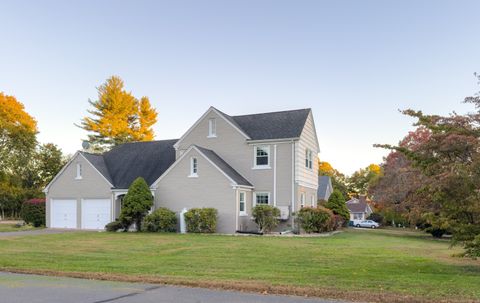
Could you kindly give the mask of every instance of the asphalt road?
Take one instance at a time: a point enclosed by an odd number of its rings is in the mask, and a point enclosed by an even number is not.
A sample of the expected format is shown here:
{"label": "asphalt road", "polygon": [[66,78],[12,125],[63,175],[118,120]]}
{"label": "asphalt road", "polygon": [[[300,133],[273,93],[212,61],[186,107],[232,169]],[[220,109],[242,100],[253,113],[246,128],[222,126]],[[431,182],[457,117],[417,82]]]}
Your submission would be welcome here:
{"label": "asphalt road", "polygon": [[238,303],[243,302],[254,303],[291,303],[295,302],[306,303],[339,303],[339,301],[303,298],[302,297],[280,296],[253,294],[238,292],[158,285],[102,281],[68,278],[18,274],[0,272],[0,303],[7,303],[123,303],[164,303],[168,302],[183,303]]}

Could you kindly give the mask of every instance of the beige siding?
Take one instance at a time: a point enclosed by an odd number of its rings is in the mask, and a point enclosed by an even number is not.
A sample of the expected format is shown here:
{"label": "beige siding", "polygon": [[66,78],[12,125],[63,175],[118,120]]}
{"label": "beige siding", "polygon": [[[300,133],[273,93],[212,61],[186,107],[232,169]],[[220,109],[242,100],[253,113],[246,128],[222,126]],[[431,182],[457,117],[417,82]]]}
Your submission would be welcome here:
{"label": "beige siding", "polygon": [[[296,170],[295,177],[297,183],[301,185],[308,186],[314,188],[318,188],[318,163],[317,159],[319,151],[317,144],[317,139],[313,119],[312,113],[310,112],[304,128],[299,141],[296,145]],[[305,159],[306,149],[312,150],[313,154],[313,169],[308,169],[305,164]]]}
{"label": "beige siding", "polygon": [[[50,227],[50,204],[52,199],[73,199],[77,200],[77,228],[81,228],[81,199],[112,199],[112,194],[111,187],[109,184],[82,155],[77,154],[64,170],[51,185],[46,196],[47,200],[46,209],[46,221],[47,227]],[[76,181],[76,164],[79,163],[82,165],[82,179]]]}
{"label": "beige siding", "polygon": [[[257,191],[266,191],[271,193],[271,198],[277,200],[278,205],[290,205],[292,194],[292,156],[291,143],[277,143],[277,159],[276,163],[277,173],[277,197],[274,196],[274,143],[264,145],[270,145],[270,169],[252,169],[254,165],[254,146],[247,143],[245,137],[226,121],[215,112],[211,111],[198,124],[179,144],[177,155],[178,157],[193,144],[213,150],[243,176],[252,183]],[[207,138],[208,134],[208,120],[214,117],[216,120],[217,138]]]}
{"label": "beige siding", "polygon": [[308,187],[297,185],[296,188],[296,211],[298,211],[301,207],[301,198],[302,192],[305,196],[305,204],[306,208],[311,206],[312,196],[313,198],[313,206],[316,207],[317,205],[317,191]]}
{"label": "beige siding", "polygon": [[[236,230],[236,191],[232,186],[230,181],[216,168],[195,150],[192,149],[189,153],[172,168],[159,182],[155,194],[155,207],[166,207],[178,213],[184,208],[193,208],[212,207],[218,210],[218,219],[217,232],[222,233],[234,233]],[[190,171],[190,157],[197,157],[198,161],[198,178],[193,178],[189,177]]]}

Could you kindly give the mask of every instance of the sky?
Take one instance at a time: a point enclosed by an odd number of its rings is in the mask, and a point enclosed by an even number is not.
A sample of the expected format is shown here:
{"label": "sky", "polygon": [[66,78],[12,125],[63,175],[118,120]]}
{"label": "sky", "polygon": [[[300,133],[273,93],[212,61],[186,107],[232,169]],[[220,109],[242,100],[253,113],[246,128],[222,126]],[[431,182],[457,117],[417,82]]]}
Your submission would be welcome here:
{"label": "sky", "polygon": [[125,82],[126,88],[138,97],[148,96],[158,111],[158,121],[154,128],[156,139],[178,138],[211,106],[233,115],[303,108],[312,108],[321,151],[320,160],[329,162],[340,171],[349,174],[372,163],[380,163],[388,151],[372,147],[376,143],[396,144],[412,127],[414,120],[399,113],[399,109],[411,108],[434,114],[465,113],[474,109],[462,103],[463,97],[472,95],[480,89],[473,74],[480,71],[480,25],[478,17],[480,1],[401,0],[359,1],[355,0],[309,1],[256,0],[228,1],[106,1],[10,1],[0,0],[0,91],[15,96],[38,122],[40,142],[54,142],[67,154],[80,149],[87,132],[75,126],[87,113],[88,101],[97,99],[96,88],[112,75],[119,75]]}

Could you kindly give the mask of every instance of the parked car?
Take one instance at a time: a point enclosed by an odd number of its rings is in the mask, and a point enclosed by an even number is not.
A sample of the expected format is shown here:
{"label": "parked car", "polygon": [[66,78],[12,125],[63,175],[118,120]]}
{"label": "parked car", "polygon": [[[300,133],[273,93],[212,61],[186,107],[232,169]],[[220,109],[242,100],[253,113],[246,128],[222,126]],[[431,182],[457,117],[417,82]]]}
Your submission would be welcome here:
{"label": "parked car", "polygon": [[361,220],[363,221],[356,222],[355,226],[358,227],[372,228],[373,229],[378,228],[380,226],[379,223],[376,222],[372,220]]}

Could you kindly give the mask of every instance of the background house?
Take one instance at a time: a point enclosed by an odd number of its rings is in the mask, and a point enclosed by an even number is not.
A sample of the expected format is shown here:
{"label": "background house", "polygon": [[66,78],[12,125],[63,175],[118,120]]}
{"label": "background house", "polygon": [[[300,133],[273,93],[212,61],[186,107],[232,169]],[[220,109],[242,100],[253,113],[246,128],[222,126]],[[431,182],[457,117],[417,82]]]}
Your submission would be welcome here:
{"label": "background house", "polygon": [[328,176],[319,176],[318,179],[318,188],[317,195],[318,201],[328,201],[329,198],[333,191],[333,187],[332,185],[331,178]]}
{"label": "background house", "polygon": [[369,204],[368,203],[367,199],[365,196],[361,196],[358,198],[353,198],[346,202],[347,207],[350,213],[350,221],[357,220],[365,220],[373,211]]}

